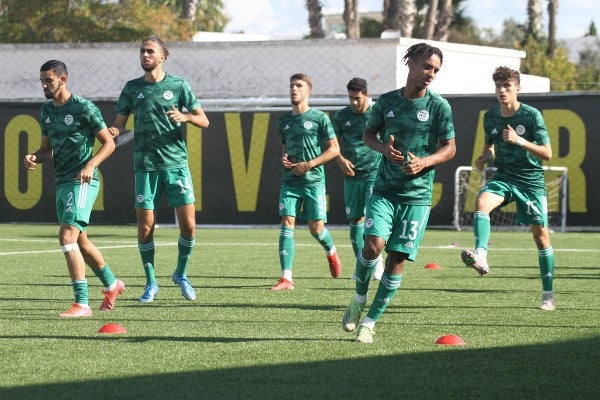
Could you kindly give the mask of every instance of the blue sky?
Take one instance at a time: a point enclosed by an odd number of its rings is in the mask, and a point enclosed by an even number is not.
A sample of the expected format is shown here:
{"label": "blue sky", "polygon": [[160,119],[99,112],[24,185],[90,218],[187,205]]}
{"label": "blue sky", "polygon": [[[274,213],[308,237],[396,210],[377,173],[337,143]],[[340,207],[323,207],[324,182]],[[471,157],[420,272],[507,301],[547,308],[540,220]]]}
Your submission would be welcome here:
{"label": "blue sky", "polygon": [[[223,0],[227,14],[231,19],[225,31],[230,32],[238,32],[242,31],[249,34],[259,34],[274,37],[301,37],[309,32],[307,21],[307,12],[305,6],[305,0]],[[521,23],[526,21],[526,8],[527,0],[466,0],[466,14],[475,20],[480,28],[491,28],[499,31],[504,20],[511,18]],[[557,25],[558,29],[558,38],[570,38],[583,36],[591,21],[600,29],[600,6],[593,0],[564,0],[559,2]],[[321,0],[324,13],[333,13],[343,11],[344,0]],[[381,11],[383,0],[359,0],[360,11]],[[544,16],[547,14],[546,9],[547,1],[543,0]],[[548,20],[544,19],[545,27]]]}

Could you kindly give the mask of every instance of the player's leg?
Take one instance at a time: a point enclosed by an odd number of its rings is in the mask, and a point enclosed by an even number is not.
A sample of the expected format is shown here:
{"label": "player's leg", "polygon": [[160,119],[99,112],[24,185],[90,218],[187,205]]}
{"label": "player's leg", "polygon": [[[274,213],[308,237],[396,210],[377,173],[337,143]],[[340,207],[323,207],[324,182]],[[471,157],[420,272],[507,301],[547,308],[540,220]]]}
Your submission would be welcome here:
{"label": "player's leg", "polygon": [[275,285],[270,288],[270,290],[290,290],[294,289],[293,279],[292,275],[295,245],[294,237],[296,218],[302,203],[302,199],[298,192],[298,188],[288,187],[284,185],[280,188],[279,200],[280,230],[278,247],[281,277]]}
{"label": "player's leg", "polygon": [[335,278],[341,276],[342,265],[340,260],[330,231],[325,227],[326,219],[326,200],[325,187],[304,188],[304,216],[308,222],[309,230],[311,234],[325,250],[331,276]]}
{"label": "player's leg", "polygon": [[143,172],[135,172],[135,181],[136,199],[135,203],[137,224],[138,230],[137,234],[138,248],[146,280],[145,290],[139,300],[140,302],[151,302],[159,291],[155,275],[155,244],[153,238],[155,223],[155,216],[154,212],[155,204],[158,200],[162,192],[159,185],[159,177],[158,172]]}
{"label": "player's leg", "polygon": [[344,198],[346,218],[348,219],[349,225],[349,234],[350,240],[355,257],[358,257],[358,255],[364,245],[364,216],[365,208],[364,197],[358,186],[360,181],[344,180]]}
{"label": "player's leg", "polygon": [[105,261],[101,253],[93,243],[89,239],[85,231],[79,235],[77,242],[85,262],[92,269],[94,273],[100,280],[105,288],[102,291],[104,298],[99,310],[108,311],[113,309],[116,298],[125,291],[125,286],[123,282],[115,277],[109,266]]}
{"label": "player's leg", "polygon": [[357,327],[360,320],[361,314],[368,300],[368,291],[370,279],[387,240],[392,231],[392,223],[394,211],[393,205],[386,199],[380,196],[374,195],[369,202],[366,215],[365,234],[365,243],[357,258],[355,266],[355,294],[342,319],[342,326],[345,331],[351,332]]}
{"label": "player's leg", "polygon": [[183,297],[189,300],[194,300],[196,296],[195,292],[187,276],[187,272],[192,251],[195,244],[195,227],[196,225],[194,204],[187,204],[175,208],[180,226],[180,234],[178,240],[178,259],[176,268],[172,278],[175,283],[180,286]]}
{"label": "player's leg", "polygon": [[481,275],[486,275],[489,271],[487,260],[488,245],[491,234],[491,226],[489,214],[495,208],[499,206],[504,202],[505,198],[501,195],[499,191],[494,192],[489,190],[489,185],[487,190],[479,192],[476,202],[476,210],[474,214],[474,235],[475,241],[474,252],[467,250],[462,251],[461,258],[465,265],[476,270]]}
{"label": "player's leg", "polygon": [[531,229],[538,251],[538,259],[540,272],[542,283],[542,303],[539,309],[546,311],[553,311],[556,307],[553,288],[553,282],[554,264],[555,264],[553,248],[550,242],[549,231],[547,226],[531,225]]}
{"label": "player's leg", "polygon": [[60,228],[59,239],[62,251],[65,257],[69,272],[74,295],[74,302],[72,307],[64,313],[58,315],[63,318],[80,317],[92,316],[88,300],[88,285],[85,274],[85,263],[77,242],[77,238],[80,232],[78,228],[63,222]]}
{"label": "player's leg", "polygon": [[188,278],[187,274],[190,258],[195,242],[195,229],[196,225],[195,212],[195,196],[190,172],[188,167],[173,169],[159,172],[159,178],[167,198],[168,205],[174,208],[177,216],[180,229],[180,233],[178,239],[178,256],[176,268],[172,276],[173,282],[179,286],[181,290],[182,296],[188,300],[195,300],[196,294],[194,289]]}

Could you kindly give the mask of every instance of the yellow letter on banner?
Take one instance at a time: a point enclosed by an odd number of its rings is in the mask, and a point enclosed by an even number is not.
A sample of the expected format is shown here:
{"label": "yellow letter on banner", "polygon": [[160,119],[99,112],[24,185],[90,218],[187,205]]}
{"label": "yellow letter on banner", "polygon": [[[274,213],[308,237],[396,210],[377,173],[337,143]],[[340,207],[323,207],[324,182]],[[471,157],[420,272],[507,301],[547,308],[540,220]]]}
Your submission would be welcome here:
{"label": "yellow letter on banner", "polygon": [[43,166],[38,164],[35,171],[29,171],[26,175],[27,179],[26,190],[23,194],[19,189],[19,170],[24,169],[23,161],[20,156],[19,151],[19,135],[24,132],[27,138],[27,154],[31,153],[38,149],[40,143],[41,129],[37,120],[29,115],[17,115],[7,124],[5,132],[4,151],[4,188],[7,201],[15,208],[21,210],[25,210],[33,208],[41,199],[42,191]]}
{"label": "yellow letter on banner", "polygon": [[241,124],[241,118],[239,113],[225,113],[225,119],[231,162],[238,211],[255,211],[256,207],[267,136],[269,119],[269,113],[255,113],[254,115],[248,158],[245,157],[244,145]]}
{"label": "yellow letter on banner", "polygon": [[186,143],[188,150],[188,164],[193,183],[195,200],[195,211],[202,211],[202,129],[188,123],[186,126]]}
{"label": "yellow letter on banner", "polygon": [[[567,204],[571,212],[587,212],[587,198],[586,177],[581,167],[586,155],[586,131],[584,123],[576,113],[570,110],[564,109],[557,109],[553,110],[544,110],[543,115],[550,138],[553,151],[553,156],[551,160],[547,165],[568,167],[568,199]],[[563,157],[559,157],[559,148],[560,128],[565,128],[568,132],[568,144],[561,144],[569,149],[569,153]]]}

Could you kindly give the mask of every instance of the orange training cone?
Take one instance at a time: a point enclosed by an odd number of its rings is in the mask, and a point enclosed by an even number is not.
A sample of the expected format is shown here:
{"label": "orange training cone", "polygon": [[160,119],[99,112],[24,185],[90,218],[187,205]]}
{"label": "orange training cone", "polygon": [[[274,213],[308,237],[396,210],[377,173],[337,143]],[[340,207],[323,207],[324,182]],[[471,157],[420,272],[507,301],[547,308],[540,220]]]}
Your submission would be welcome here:
{"label": "orange training cone", "polygon": [[429,263],[424,267],[425,269],[436,270],[441,270],[442,268],[439,264],[435,263]]}
{"label": "orange training cone", "polygon": [[435,344],[448,345],[465,345],[465,342],[459,336],[451,334],[452,335],[444,335],[439,337],[435,342]]}
{"label": "orange training cone", "polygon": [[98,331],[98,333],[117,334],[127,333],[126,329],[122,326],[119,324],[114,323],[110,323],[102,326]]}

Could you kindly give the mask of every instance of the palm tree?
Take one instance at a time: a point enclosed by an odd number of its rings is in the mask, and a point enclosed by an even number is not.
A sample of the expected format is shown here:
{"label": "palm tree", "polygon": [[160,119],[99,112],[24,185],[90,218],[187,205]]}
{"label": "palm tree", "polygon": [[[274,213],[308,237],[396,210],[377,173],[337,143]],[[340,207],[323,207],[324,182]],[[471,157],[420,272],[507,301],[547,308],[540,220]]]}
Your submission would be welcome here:
{"label": "palm tree", "polygon": [[400,0],[384,0],[383,7],[383,29],[397,30],[399,25]]}
{"label": "palm tree", "polygon": [[538,39],[541,37],[542,27],[542,9],[541,0],[528,0],[527,6],[528,22],[528,34],[532,35],[534,38]]}
{"label": "palm tree", "polygon": [[425,19],[424,34],[424,39],[432,39],[435,31],[435,26],[437,22],[438,10],[438,0],[429,0],[429,3]]}
{"label": "palm tree", "polygon": [[452,0],[442,0],[441,9],[439,14],[439,18],[435,26],[435,31],[433,37],[434,40],[447,41],[450,33],[450,27],[454,19],[454,8]]}
{"label": "palm tree", "polygon": [[547,54],[550,58],[554,58],[557,46],[556,39],[556,17],[558,10],[558,6],[559,0],[548,0],[548,14],[549,18],[548,37],[548,45]]}
{"label": "palm tree", "polygon": [[401,37],[412,37],[414,29],[415,23],[415,19],[417,10],[416,5],[416,0],[400,0],[399,5],[399,28]]}
{"label": "palm tree", "polygon": [[308,19],[310,30],[310,38],[325,38],[325,33],[322,24],[323,15],[321,11],[323,9],[319,0],[306,0],[306,6],[309,14]]}
{"label": "palm tree", "polygon": [[358,7],[358,0],[345,0],[345,4],[343,16],[346,28],[347,38],[352,39],[356,39],[360,38],[360,17]]}

